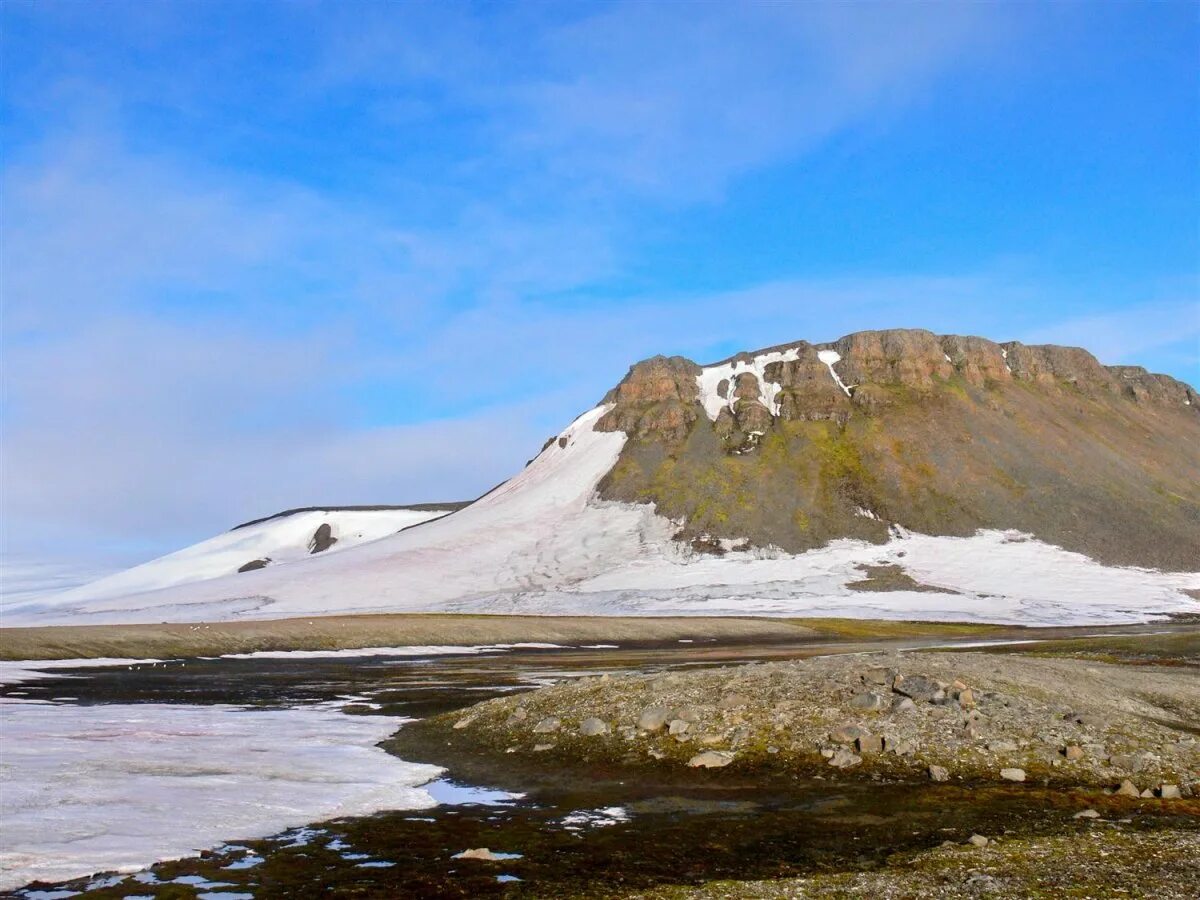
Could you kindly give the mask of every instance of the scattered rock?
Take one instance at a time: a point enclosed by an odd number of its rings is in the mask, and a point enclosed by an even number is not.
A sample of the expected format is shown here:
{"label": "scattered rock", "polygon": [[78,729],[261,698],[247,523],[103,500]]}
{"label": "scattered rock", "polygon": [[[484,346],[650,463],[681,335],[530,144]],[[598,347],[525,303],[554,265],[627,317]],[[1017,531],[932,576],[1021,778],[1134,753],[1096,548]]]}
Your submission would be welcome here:
{"label": "scattered rock", "polygon": [[841,743],[855,743],[859,738],[870,736],[870,731],[856,724],[844,724],[833,731],[830,736],[832,740]]}
{"label": "scattered rock", "polygon": [[864,692],[854,696],[849,702],[849,706],[853,708],[871,710],[880,710],[887,709],[890,705],[889,699],[877,692]]}
{"label": "scattered rock", "polygon": [[664,727],[671,716],[671,711],[663,707],[651,707],[643,710],[638,719],[637,724],[638,728],[645,731],[657,731]]}
{"label": "scattered rock", "polygon": [[1089,808],[1076,813],[1073,817],[1075,819],[1096,819],[1100,818],[1100,814],[1094,809]]}
{"label": "scattered rock", "polygon": [[977,834],[972,834],[966,843],[979,848],[983,848],[989,845],[989,839],[983,835]]}
{"label": "scattered rock", "polygon": [[1026,774],[1024,770],[1020,768],[1004,768],[1000,770],[1000,775],[1002,779],[1015,782],[1024,782],[1026,778]]}
{"label": "scattered rock", "polygon": [[267,566],[272,561],[268,558],[261,558],[247,561],[237,569],[237,573],[243,573],[258,570]]}
{"label": "scattered rock", "polygon": [[337,543],[337,538],[333,536],[331,525],[327,522],[321,524],[315,531],[308,543],[310,554],[314,554],[323,552]]}
{"label": "scattered rock", "polygon": [[747,706],[751,703],[751,699],[744,694],[736,693],[733,693],[723,696],[718,702],[716,707],[720,710],[731,710]]}
{"label": "scattered rock", "polygon": [[720,768],[728,765],[734,760],[734,754],[722,751],[710,751],[703,752],[692,757],[688,762],[688,766],[695,768],[697,767],[708,768]]}
{"label": "scattered rock", "polygon": [[453,859],[467,859],[487,861],[501,861],[509,858],[510,854],[497,854],[487,848],[476,848],[465,850],[452,856]]}
{"label": "scattered rock", "polygon": [[456,721],[453,725],[453,730],[460,730],[468,727],[477,719],[476,715],[469,715]]}
{"label": "scattered rock", "polygon": [[871,684],[891,687],[898,673],[896,669],[884,667],[873,667],[865,672],[862,676],[862,681],[867,684]]}
{"label": "scattered rock", "polygon": [[543,718],[535,724],[532,730],[535,733],[552,733],[558,730],[561,726],[561,720],[555,716],[548,716]]}
{"label": "scattered rock", "polygon": [[580,724],[579,733],[584,736],[596,736],[606,734],[609,730],[608,725],[597,717],[589,717]]}
{"label": "scattered rock", "polygon": [[1159,786],[1159,796],[1163,799],[1181,799],[1181,792],[1178,785],[1164,783]]}
{"label": "scattered rock", "polygon": [[929,777],[936,782],[947,782],[950,776],[947,769],[938,765],[930,765],[928,768]]}
{"label": "scattered rock", "polygon": [[861,757],[843,748],[839,748],[833,753],[832,757],[828,760],[828,764],[833,767],[840,769],[852,768],[862,763]]}
{"label": "scattered rock", "polygon": [[1070,761],[1081,760],[1085,755],[1083,748],[1077,745],[1072,745],[1064,746],[1063,753],[1064,757]]}
{"label": "scattered rock", "polygon": [[1136,798],[1140,797],[1140,792],[1134,783],[1127,779],[1122,781],[1115,793],[1119,796],[1123,796]]}
{"label": "scattered rock", "polygon": [[693,708],[687,707],[678,709],[675,713],[675,718],[690,724],[698,723],[701,719],[701,713]]}
{"label": "scattered rock", "polygon": [[858,738],[856,744],[859,753],[879,753],[883,751],[883,737],[875,735],[871,735]]}
{"label": "scattered rock", "polygon": [[994,753],[1014,752],[1019,749],[1016,742],[1009,740],[997,740],[986,743],[987,750]]}
{"label": "scattered rock", "polygon": [[539,743],[532,748],[534,752],[544,752],[553,749],[556,745],[552,743]]}
{"label": "scattered rock", "polygon": [[908,697],[898,697],[893,702],[891,708],[893,712],[908,712],[917,710],[916,705],[912,699]]}
{"label": "scattered rock", "polygon": [[895,691],[916,701],[923,701],[928,702],[940,697],[944,697],[944,691],[940,683],[930,677],[923,675],[904,676],[900,675],[896,677],[893,687]]}
{"label": "scattered rock", "polygon": [[974,694],[972,690],[968,688],[958,692],[956,699],[962,708],[973,708],[976,704]]}
{"label": "scattered rock", "polygon": [[671,720],[668,726],[668,730],[669,734],[677,736],[686,733],[690,727],[690,723],[681,719],[676,718]]}

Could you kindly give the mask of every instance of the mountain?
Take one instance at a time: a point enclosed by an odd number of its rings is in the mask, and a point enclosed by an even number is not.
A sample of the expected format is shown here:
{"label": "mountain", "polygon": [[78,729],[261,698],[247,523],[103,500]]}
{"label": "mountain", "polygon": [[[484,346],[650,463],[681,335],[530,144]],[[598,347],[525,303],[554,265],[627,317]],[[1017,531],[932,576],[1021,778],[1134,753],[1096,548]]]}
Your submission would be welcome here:
{"label": "mountain", "polygon": [[379,539],[463,507],[461,503],[435,505],[307,508],[289,510],[236,526],[229,531],[186,548],[60,594],[55,603],[78,603],[125,596],[283,565],[320,553],[332,555],[361,544]]}
{"label": "mountain", "polygon": [[334,553],[294,554],[288,563],[167,587],[136,580],[98,593],[88,587],[6,610],[6,623],[175,621],[385,611],[529,612],[563,614],[717,614],[824,615],[977,620],[1034,624],[1138,621],[1167,614],[1200,612],[1200,397],[1188,384],[1132,366],[1103,366],[1085,350],[895,330],[855,333],[830,344],[789,343],[703,366],[678,356],[638,362],[603,401],[550,441],[522,472],[462,510]]}

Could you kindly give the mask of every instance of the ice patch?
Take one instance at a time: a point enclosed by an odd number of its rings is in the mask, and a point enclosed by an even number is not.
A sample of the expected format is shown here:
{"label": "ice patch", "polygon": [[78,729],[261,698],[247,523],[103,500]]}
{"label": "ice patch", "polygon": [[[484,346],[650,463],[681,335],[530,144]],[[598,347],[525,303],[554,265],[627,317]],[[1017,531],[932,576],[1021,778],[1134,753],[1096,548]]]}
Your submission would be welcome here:
{"label": "ice patch", "polygon": [[610,807],[595,809],[574,811],[560,819],[559,823],[565,830],[578,831],[588,828],[605,827],[629,821],[630,817],[627,811],[621,807]]}
{"label": "ice patch", "polygon": [[[439,767],[403,762],[375,746],[406,720],[397,717],[345,715],[330,704],[275,710],[151,704],[60,707],[0,702],[0,723],[4,737],[4,764],[0,771],[0,790],[4,799],[4,842],[0,857],[0,890],[10,890],[35,880],[60,881],[100,871],[135,871],[156,861],[192,855],[198,848],[217,846],[228,835],[267,836],[307,822],[390,809],[424,809],[437,802],[419,786],[441,773]],[[141,873],[143,883],[155,883],[152,873]]]}
{"label": "ice patch", "polygon": [[[793,348],[783,351],[776,351],[759,355],[747,360],[737,360],[705,368],[696,376],[700,400],[710,420],[716,420],[722,408],[734,409],[734,383],[738,375],[745,373],[754,374],[759,384],[759,401],[775,416],[779,415],[778,395],[781,385],[766,381],[765,370],[771,363],[793,361],[799,359],[799,349]],[[729,380],[726,398],[721,398],[717,391],[722,380]]]}
{"label": "ice patch", "polygon": [[851,396],[851,388],[844,383],[834,368],[834,365],[842,360],[840,354],[833,350],[821,350],[818,354],[819,360],[826,365],[831,375],[837,384],[847,396]]}

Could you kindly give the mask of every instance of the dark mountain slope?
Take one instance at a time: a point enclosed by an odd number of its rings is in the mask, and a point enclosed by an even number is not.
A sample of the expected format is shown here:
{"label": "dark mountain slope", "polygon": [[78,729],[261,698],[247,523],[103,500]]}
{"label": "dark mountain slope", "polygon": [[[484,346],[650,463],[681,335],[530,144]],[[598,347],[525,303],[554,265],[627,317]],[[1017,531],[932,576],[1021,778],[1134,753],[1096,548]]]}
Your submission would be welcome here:
{"label": "dark mountain slope", "polygon": [[1181,570],[1200,569],[1200,398],[1189,385],[1131,366],[1104,367],[1084,349],[1027,345],[909,330],[854,333],[832,344],[792,343],[702,367],[686,359],[657,357],[637,364],[607,399],[615,405],[597,427],[631,435],[617,464],[599,485],[602,498],[655,504],[661,513],[686,522],[680,536],[703,546],[707,537],[739,539],[799,552],[845,536],[884,541],[892,524],[929,534],[966,535],[979,528],[1017,529],[1108,563]]}

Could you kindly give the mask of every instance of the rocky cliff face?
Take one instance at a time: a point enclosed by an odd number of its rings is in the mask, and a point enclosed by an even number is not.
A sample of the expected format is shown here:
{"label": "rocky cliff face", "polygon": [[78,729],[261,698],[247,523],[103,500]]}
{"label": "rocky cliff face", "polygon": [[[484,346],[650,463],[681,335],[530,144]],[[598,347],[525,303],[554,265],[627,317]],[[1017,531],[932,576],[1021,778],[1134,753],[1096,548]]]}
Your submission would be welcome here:
{"label": "rocky cliff face", "polygon": [[844,536],[884,541],[893,525],[932,534],[968,534],[979,528],[1013,528],[1111,563],[1191,570],[1200,568],[1200,397],[1190,385],[1131,366],[1103,366],[1085,349],[1005,343],[914,329],[854,333],[829,344],[791,343],[701,366],[681,357],[657,357],[637,364],[605,400],[614,404],[597,428],[624,431],[631,439],[600,488],[602,498],[654,503],[661,513],[683,522],[682,538],[731,538],[798,551]]}

